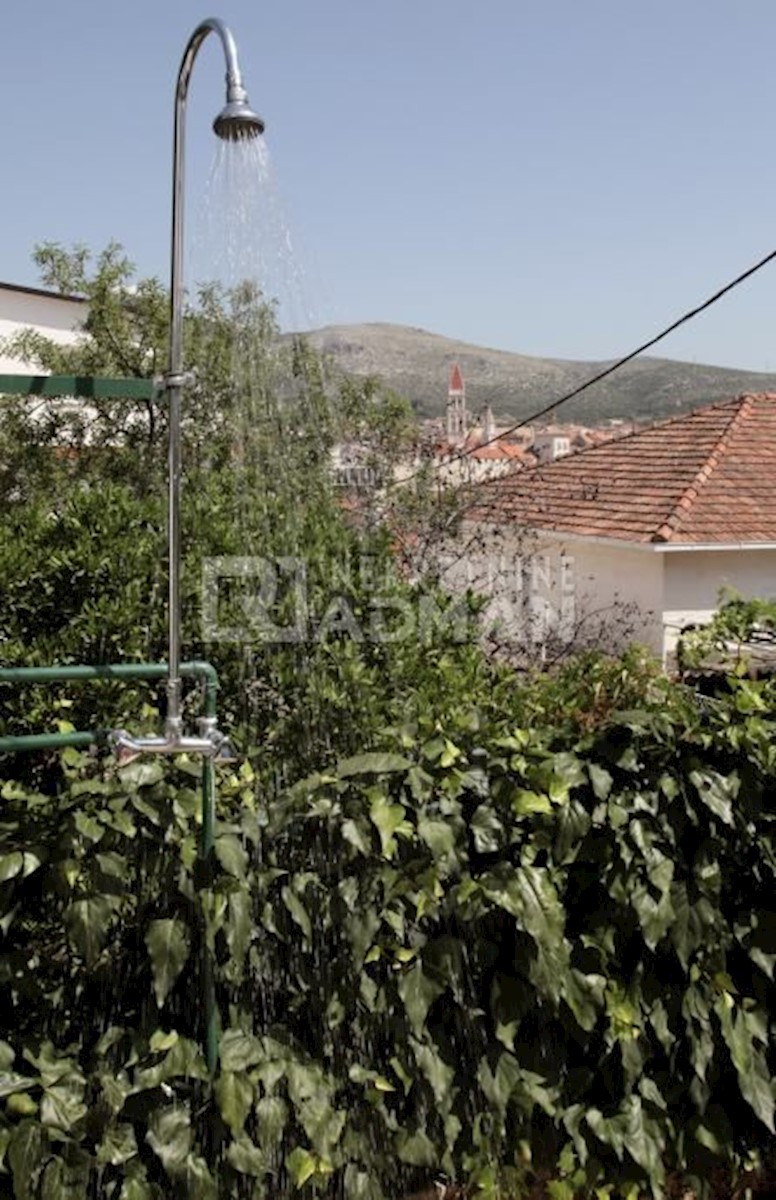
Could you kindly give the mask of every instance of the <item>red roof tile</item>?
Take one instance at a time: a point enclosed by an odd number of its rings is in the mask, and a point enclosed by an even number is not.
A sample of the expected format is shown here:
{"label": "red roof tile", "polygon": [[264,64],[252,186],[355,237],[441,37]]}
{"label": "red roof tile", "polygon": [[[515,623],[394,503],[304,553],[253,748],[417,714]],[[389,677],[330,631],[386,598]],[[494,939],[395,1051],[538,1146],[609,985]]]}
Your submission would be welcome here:
{"label": "red roof tile", "polygon": [[459,366],[456,362],[451,369],[449,385],[449,393],[453,394],[462,393],[464,390],[463,377]]}
{"label": "red roof tile", "polygon": [[466,455],[476,460],[524,459],[524,452],[520,447],[499,440],[495,440],[475,448]]}
{"label": "red roof tile", "polygon": [[561,532],[641,543],[743,543],[776,542],[776,394],[751,394],[698,410],[540,466],[530,468],[490,484],[475,513],[480,519],[507,520]]}

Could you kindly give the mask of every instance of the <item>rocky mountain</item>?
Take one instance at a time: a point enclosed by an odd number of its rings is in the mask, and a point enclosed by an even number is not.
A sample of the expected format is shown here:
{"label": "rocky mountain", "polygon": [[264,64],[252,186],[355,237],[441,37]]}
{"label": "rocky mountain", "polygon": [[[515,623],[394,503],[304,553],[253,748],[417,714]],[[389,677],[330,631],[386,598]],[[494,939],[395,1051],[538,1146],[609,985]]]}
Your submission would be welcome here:
{"label": "rocky mountain", "polygon": [[[410,400],[420,417],[442,416],[446,407],[449,370],[454,361],[460,364],[466,384],[467,408],[474,413],[489,403],[498,418],[522,419],[567,393],[608,365],[602,362],[536,358],[464,343],[416,328],[378,323],[324,327],[305,334],[309,342],[345,371],[358,376],[373,375]],[[558,410],[557,419],[591,424],[613,418],[651,421],[748,391],[776,391],[776,374],[765,374],[645,356],[630,363]]]}

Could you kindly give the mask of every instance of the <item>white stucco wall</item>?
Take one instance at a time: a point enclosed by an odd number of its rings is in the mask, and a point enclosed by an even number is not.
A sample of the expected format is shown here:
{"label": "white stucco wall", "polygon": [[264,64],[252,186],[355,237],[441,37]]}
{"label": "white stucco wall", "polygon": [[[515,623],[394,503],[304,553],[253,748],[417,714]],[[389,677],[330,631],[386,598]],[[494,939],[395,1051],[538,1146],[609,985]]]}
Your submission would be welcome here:
{"label": "white stucco wall", "polygon": [[443,581],[454,591],[468,589],[493,597],[485,613],[486,625],[500,624],[505,639],[518,645],[571,644],[580,647],[593,644],[616,651],[635,641],[648,645],[658,656],[663,654],[663,560],[651,547],[641,548],[619,543],[595,542],[479,524],[466,526],[457,558],[449,554]]}
{"label": "white stucco wall", "polygon": [[[567,554],[573,557],[575,591],[578,610],[579,637],[583,639],[586,633],[595,634],[595,640],[604,647],[616,651],[633,642],[643,643],[660,656],[663,650],[662,615],[664,585],[662,559],[648,547],[602,540],[598,542],[574,539],[562,543]],[[607,632],[612,641],[607,645]]]}
{"label": "white stucco wall", "polygon": [[455,555],[451,552],[443,580],[454,592],[468,588],[492,598],[484,616],[488,624],[499,623],[508,641],[527,647],[569,641],[579,647],[592,643],[615,652],[636,641],[646,645],[664,661],[670,661],[680,632],[687,625],[709,621],[718,606],[720,591],[728,587],[748,598],[776,599],[776,548],[739,547],[723,549],[671,547],[651,544],[640,546],[612,540],[563,537],[542,532],[529,533],[505,526],[479,524],[467,526]]}
{"label": "white stucco wall", "polygon": [[40,373],[40,368],[35,364],[22,362],[3,353],[2,340],[26,328],[34,328],[46,337],[63,344],[71,344],[78,339],[78,328],[85,319],[88,310],[85,302],[69,297],[63,297],[41,291],[0,284],[0,373],[17,374],[31,374]]}
{"label": "white stucco wall", "polygon": [[734,589],[746,598],[776,599],[776,549],[743,548],[727,550],[669,550],[659,554],[665,563],[664,613],[666,652],[672,652],[681,629],[689,624],[708,621],[718,606],[719,593],[722,588]]}

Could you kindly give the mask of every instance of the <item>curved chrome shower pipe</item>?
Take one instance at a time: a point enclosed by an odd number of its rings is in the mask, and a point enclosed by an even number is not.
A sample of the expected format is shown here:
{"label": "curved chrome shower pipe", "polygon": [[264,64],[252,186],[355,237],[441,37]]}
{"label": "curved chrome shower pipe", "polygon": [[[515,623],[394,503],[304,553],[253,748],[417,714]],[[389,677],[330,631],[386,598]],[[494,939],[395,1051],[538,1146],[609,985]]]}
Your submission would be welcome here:
{"label": "curved chrome shower pipe", "polygon": [[117,735],[118,747],[136,753],[145,752],[167,754],[187,752],[218,756],[223,754],[224,737],[214,725],[195,737],[183,737],[181,709],[182,688],[180,673],[181,649],[181,600],[180,591],[181,557],[180,502],[181,486],[181,391],[189,379],[183,367],[183,321],[184,299],[183,266],[183,235],[186,105],[191,72],[201,45],[212,31],[220,38],[226,62],[226,104],[213,122],[214,133],[224,140],[235,140],[258,137],[264,130],[264,122],[250,107],[239,66],[236,44],[228,27],[219,18],[206,18],[194,30],[185,49],[178,73],[175,96],[173,147],[170,303],[170,339],[168,369],[164,379],[168,402],[169,441],[168,446],[168,652],[167,713],[163,737],[132,739],[121,730]]}

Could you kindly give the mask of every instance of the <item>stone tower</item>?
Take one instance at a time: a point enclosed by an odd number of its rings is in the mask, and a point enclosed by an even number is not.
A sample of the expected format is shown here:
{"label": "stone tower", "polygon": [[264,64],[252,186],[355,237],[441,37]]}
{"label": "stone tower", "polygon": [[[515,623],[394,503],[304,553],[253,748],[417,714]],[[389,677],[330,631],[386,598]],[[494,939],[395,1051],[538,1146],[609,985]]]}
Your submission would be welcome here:
{"label": "stone tower", "polygon": [[465,438],[467,422],[464,380],[459,366],[456,362],[451,369],[448,390],[447,415],[447,438],[449,442],[459,442]]}

